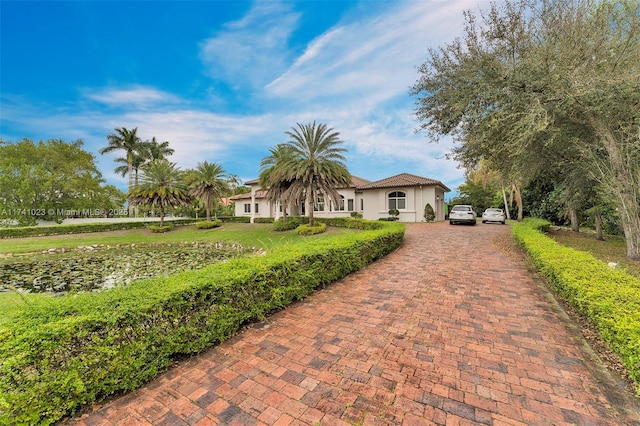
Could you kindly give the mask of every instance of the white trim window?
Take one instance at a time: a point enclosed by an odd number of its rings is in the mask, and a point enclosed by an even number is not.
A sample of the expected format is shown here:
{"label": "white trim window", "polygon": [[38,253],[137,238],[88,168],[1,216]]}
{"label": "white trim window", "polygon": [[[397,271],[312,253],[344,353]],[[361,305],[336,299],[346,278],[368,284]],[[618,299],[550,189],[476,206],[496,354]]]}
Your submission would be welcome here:
{"label": "white trim window", "polygon": [[244,203],[244,213],[251,213],[251,204],[249,203]]}
{"label": "white trim window", "polygon": [[323,197],[318,197],[314,206],[314,211],[324,211],[325,209],[325,202]]}
{"label": "white trim window", "polygon": [[389,210],[393,209],[402,210],[406,209],[406,193],[401,191],[395,191],[388,194],[388,208]]}

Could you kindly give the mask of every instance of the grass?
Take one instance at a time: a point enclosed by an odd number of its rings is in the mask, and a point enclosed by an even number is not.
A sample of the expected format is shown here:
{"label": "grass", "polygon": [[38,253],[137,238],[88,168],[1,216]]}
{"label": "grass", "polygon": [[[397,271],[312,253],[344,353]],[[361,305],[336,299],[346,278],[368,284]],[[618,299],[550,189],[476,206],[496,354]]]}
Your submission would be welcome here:
{"label": "grass", "polygon": [[[167,233],[153,233],[146,229],[139,229],[77,234],[4,239],[0,239],[0,256],[8,254],[21,254],[37,252],[54,248],[74,249],[80,246],[88,246],[96,244],[102,244],[111,246],[137,244],[159,244],[193,242],[213,242],[224,241],[241,243],[244,247],[260,247],[266,250],[303,238],[292,232],[276,232],[272,230],[273,225],[266,224],[225,223],[222,227],[206,230],[199,230],[193,225],[180,226]],[[337,233],[354,232],[343,228],[332,228],[326,233],[314,236],[313,238],[329,238]]]}
{"label": "grass", "polygon": [[598,259],[608,263],[611,262],[618,263],[618,268],[625,271],[631,275],[640,278],[640,262],[628,260],[626,257],[627,250],[625,241],[623,237],[615,236],[606,236],[604,241],[597,240],[594,233],[583,230],[579,233],[561,228],[559,229],[553,229],[548,232],[548,236],[563,245],[579,250],[588,252]]}

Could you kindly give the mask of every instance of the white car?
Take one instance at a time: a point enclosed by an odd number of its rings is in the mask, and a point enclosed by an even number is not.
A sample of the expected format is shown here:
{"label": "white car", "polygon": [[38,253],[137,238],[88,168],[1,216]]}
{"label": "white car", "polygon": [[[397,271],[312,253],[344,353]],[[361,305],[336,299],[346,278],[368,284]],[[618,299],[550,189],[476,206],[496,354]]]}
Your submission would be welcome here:
{"label": "white car", "polygon": [[465,223],[469,224],[476,225],[476,214],[471,205],[454,205],[449,214],[449,222],[451,226],[457,223]]}
{"label": "white car", "polygon": [[482,217],[482,223],[493,222],[498,222],[505,225],[505,218],[506,220],[505,214],[503,210],[498,208],[488,208],[483,212]]}

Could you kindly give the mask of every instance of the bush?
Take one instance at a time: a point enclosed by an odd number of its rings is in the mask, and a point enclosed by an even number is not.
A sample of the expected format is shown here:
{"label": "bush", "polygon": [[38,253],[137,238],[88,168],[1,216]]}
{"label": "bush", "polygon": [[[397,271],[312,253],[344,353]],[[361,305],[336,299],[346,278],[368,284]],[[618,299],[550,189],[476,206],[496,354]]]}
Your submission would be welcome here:
{"label": "bush", "polygon": [[[14,228],[6,228],[0,229],[0,238],[12,238],[36,236],[74,234],[78,233],[99,232],[133,229],[148,227],[159,222],[155,222],[146,221],[142,222],[114,222],[78,224],[43,226],[18,227]],[[175,225],[183,225],[195,222],[195,219],[182,219],[172,220],[171,223]]]}
{"label": "bush", "polygon": [[139,282],[134,285],[95,294],[79,294],[72,297],[34,298],[11,314],[11,321],[0,323],[0,424],[50,424],[105,397],[139,387],[170,366],[177,357],[195,354],[232,336],[243,324],[260,319],[359,269],[394,250],[403,242],[404,224],[361,221],[364,231],[337,235],[323,240],[313,239],[282,247],[258,258],[239,258],[200,269]]}
{"label": "bush", "polygon": [[433,208],[428,202],[425,206],[424,211],[424,217],[425,221],[429,222],[433,222],[435,219],[435,213]]}
{"label": "bush", "polygon": [[296,228],[296,232],[300,235],[312,235],[322,233],[326,231],[327,224],[319,222],[312,226],[305,224],[301,225]]}
{"label": "bush", "polygon": [[[274,231],[282,232],[283,231],[287,231],[295,229],[300,225],[304,223],[302,217],[292,216],[285,219],[281,218],[273,222],[273,227]],[[308,218],[306,221],[308,222]]]}
{"label": "bush", "polygon": [[214,219],[213,221],[200,221],[196,223],[196,228],[199,229],[210,229],[214,228],[219,227],[222,225],[222,221],[218,219]]}
{"label": "bush", "polygon": [[598,330],[601,337],[619,357],[628,370],[631,377],[638,386],[638,392],[640,396],[640,280],[621,271],[610,268],[607,264],[595,258],[589,253],[563,246],[541,233],[538,229],[548,229],[549,222],[539,219],[527,219],[521,223],[513,225],[512,231],[516,239],[530,255],[537,268],[546,276],[559,295],[590,321]]}
{"label": "bush", "polygon": [[156,233],[164,233],[173,230],[174,226],[169,224],[160,226],[162,225],[153,224],[155,225],[150,225],[148,228],[151,232]]}
{"label": "bush", "polygon": [[354,211],[350,213],[350,215],[351,217],[357,219],[362,219],[363,217],[363,215],[361,213]]}

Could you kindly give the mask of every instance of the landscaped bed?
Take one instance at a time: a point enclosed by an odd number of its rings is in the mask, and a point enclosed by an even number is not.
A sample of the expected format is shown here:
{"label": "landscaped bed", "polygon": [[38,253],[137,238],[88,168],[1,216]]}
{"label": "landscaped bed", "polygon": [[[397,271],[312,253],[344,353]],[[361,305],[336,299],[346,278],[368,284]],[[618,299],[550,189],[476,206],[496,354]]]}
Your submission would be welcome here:
{"label": "landscaped bed", "polygon": [[517,240],[529,254],[539,271],[544,274],[557,292],[576,312],[588,320],[625,366],[631,379],[635,382],[638,395],[640,395],[640,279],[610,266],[589,253],[561,245],[541,232],[548,230],[550,223],[539,219],[529,219],[512,226],[512,230]]}
{"label": "landscaped bed", "polygon": [[[223,231],[226,226],[192,237],[210,241],[224,234],[248,247],[259,246],[266,252],[262,256],[238,257],[174,275],[140,280],[131,285],[97,293],[80,293],[54,298],[41,295],[23,295],[22,303],[0,312],[4,317],[0,324],[0,424],[51,424],[89,404],[113,394],[137,388],[168,367],[176,357],[197,353],[232,336],[243,324],[260,319],[279,309],[395,250],[403,242],[404,224],[349,220],[331,220],[327,233],[302,237],[295,232],[274,233],[270,225],[242,225],[247,233]],[[180,240],[189,233],[202,231],[189,230],[177,237],[171,232],[159,238]],[[132,243],[127,233],[110,238],[110,245],[117,241]],[[260,228],[261,236],[250,238],[246,234]],[[31,240],[30,247],[46,248]],[[88,245],[86,240],[77,245]]]}

